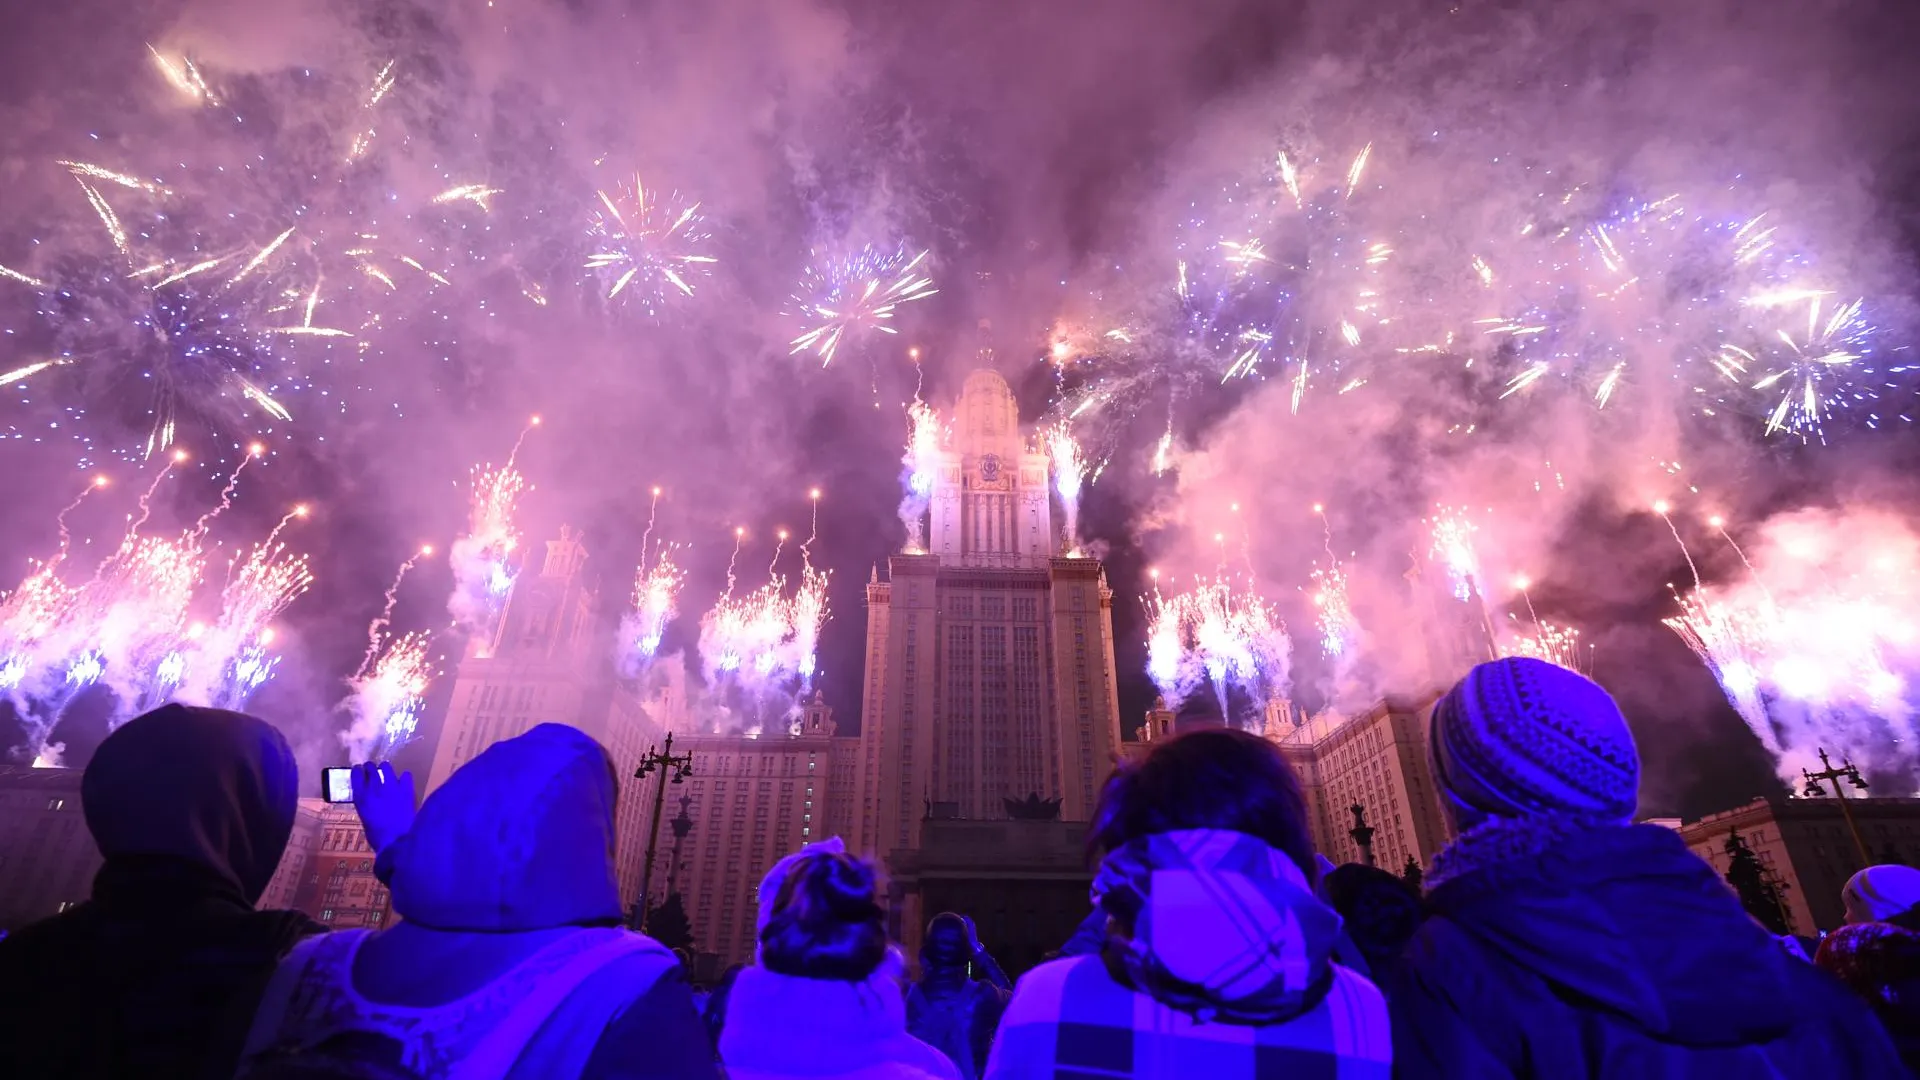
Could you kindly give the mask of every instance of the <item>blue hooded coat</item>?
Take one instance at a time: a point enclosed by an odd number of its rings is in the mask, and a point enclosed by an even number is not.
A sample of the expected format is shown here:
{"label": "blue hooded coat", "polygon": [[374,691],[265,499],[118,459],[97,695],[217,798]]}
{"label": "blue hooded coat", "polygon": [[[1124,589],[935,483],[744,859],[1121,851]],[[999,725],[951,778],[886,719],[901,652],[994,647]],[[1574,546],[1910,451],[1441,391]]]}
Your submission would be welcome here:
{"label": "blue hooded coat", "polygon": [[[611,759],[590,737],[564,724],[543,724],[483,751],[428,797],[411,827],[376,856],[376,874],[388,883],[400,924],[355,940],[351,930],[332,935],[340,955],[315,955],[315,966],[332,970],[331,982],[295,972],[296,953],[268,993],[248,1046],[249,1055],[291,1053],[370,1023],[383,1032],[408,1030],[410,1015],[481,998],[489,986],[536,987],[564,965],[568,951],[592,935],[625,934],[612,857],[616,787]],[[675,957],[650,939],[638,939],[629,953],[598,970],[560,1001],[505,1073],[509,1078],[714,1078],[713,1050]],[[457,1008],[444,1009],[425,1025],[436,1029],[423,1040],[417,1030],[402,1050],[409,1068],[437,1074],[499,1020],[484,1013],[463,1017]]]}
{"label": "blue hooded coat", "polygon": [[1465,833],[1435,860],[1427,896],[1429,915],[1410,945],[1402,983],[1393,999],[1397,1077],[1501,1077],[1743,1080],[1752,1077],[1842,1076],[1858,1080],[1907,1075],[1877,1022],[1832,979],[1788,954],[1741,908],[1731,888],[1669,828],[1594,824],[1550,817],[1492,820]]}

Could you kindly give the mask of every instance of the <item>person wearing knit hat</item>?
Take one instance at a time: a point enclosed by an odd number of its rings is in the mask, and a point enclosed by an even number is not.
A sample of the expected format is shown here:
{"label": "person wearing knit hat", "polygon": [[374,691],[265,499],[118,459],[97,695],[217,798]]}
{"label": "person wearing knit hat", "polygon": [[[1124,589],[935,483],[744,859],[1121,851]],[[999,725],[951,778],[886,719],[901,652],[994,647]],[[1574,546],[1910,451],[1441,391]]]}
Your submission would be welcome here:
{"label": "person wearing knit hat", "polygon": [[1623,714],[1608,693],[1592,681],[1557,665],[1525,656],[1479,665],[1437,702],[1432,713],[1431,745],[1436,782],[1449,802],[1449,813],[1463,828],[1493,817],[1519,817],[1531,814],[1568,813],[1616,823],[1628,822],[1636,809],[1639,768],[1636,746]]}
{"label": "person wearing knit hat", "polygon": [[1393,1009],[1396,1077],[1731,1077],[1796,1075],[1905,1076],[1905,1069],[1880,1024],[1864,1006],[1811,966],[1788,956],[1744,910],[1727,883],[1670,828],[1632,823],[1638,805],[1639,753],[1626,719],[1608,692],[1577,673],[1533,658],[1508,658],[1478,665],[1434,704],[1427,749],[1442,810],[1457,834],[1425,876],[1427,917],[1409,944]]}
{"label": "person wearing knit hat", "polygon": [[1882,864],[1861,869],[1848,880],[1841,891],[1846,923],[1896,922],[1911,930],[1920,930],[1920,880],[1920,870],[1895,864]]}

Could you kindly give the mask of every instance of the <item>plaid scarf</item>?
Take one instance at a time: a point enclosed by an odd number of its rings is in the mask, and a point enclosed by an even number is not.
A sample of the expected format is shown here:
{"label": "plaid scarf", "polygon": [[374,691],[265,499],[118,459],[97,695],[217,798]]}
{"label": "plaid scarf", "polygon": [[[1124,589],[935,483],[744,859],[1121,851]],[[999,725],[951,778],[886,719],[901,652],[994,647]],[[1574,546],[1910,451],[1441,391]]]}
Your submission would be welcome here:
{"label": "plaid scarf", "polygon": [[1285,1020],[1313,1007],[1326,993],[1333,977],[1328,958],[1341,918],[1315,898],[1301,870],[1283,853],[1251,835],[1203,828],[1142,837],[1106,854],[1094,886],[1096,903],[1115,920],[1102,956],[1115,979],[1197,1020],[1259,1025]]}

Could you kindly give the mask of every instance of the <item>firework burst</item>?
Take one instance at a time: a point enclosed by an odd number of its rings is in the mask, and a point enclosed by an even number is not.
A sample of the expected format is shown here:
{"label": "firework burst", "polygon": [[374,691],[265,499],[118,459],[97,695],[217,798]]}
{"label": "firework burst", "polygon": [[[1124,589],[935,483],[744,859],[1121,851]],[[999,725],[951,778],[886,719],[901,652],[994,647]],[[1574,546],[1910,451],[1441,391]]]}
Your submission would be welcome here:
{"label": "firework burst", "polygon": [[1079,514],[1086,469],[1078,447],[1066,422],[1062,422],[1049,430],[1044,437],[1051,462],[1055,485],[1063,507],[1063,549],[1069,557],[1079,557],[1082,553],[1079,537]]}
{"label": "firework burst", "polygon": [[662,544],[651,565],[642,565],[636,573],[632,597],[633,610],[624,617],[621,633],[622,651],[633,667],[650,662],[661,646],[667,626],[676,614],[679,593],[685,581],[685,573],[672,559],[672,545]]}
{"label": "firework burst", "polygon": [[352,718],[351,727],[341,735],[354,763],[385,759],[414,738],[424,707],[426,693],[437,673],[430,653],[432,638],[429,632],[417,631],[394,638],[369,668],[348,681],[351,693],[345,705]]}
{"label": "firework burst", "polygon": [[641,305],[649,316],[658,316],[665,303],[678,296],[693,296],[695,280],[710,273],[716,258],[707,253],[708,233],[697,202],[685,200],[676,192],[647,188],[636,174],[630,184],[621,184],[613,194],[603,190],[596,192],[600,208],[594,212],[589,230],[595,249],[587,258],[586,268],[593,271],[607,299]]}
{"label": "firework burst", "polygon": [[1178,703],[1206,682],[1220,699],[1224,715],[1232,716],[1228,707],[1229,687],[1238,686],[1263,707],[1272,698],[1285,695],[1289,685],[1291,643],[1274,608],[1256,596],[1235,591],[1226,580],[1203,581],[1189,591],[1169,597],[1156,592],[1148,601],[1149,674],[1167,702]]}
{"label": "firework burst", "polygon": [[1188,337],[1224,363],[1220,381],[1263,375],[1277,366],[1292,386],[1291,407],[1297,413],[1309,388],[1322,385],[1342,394],[1365,384],[1364,359],[1392,352],[1381,338],[1394,319],[1396,293],[1387,279],[1399,241],[1369,223],[1366,214],[1372,184],[1365,184],[1373,151],[1369,142],[1347,160],[1308,160],[1283,148],[1258,176],[1230,185],[1206,212],[1197,208],[1178,247],[1174,289]]}
{"label": "firework burst", "polygon": [[887,250],[868,246],[846,261],[813,263],[806,272],[789,305],[789,313],[806,328],[790,342],[790,353],[812,352],[827,366],[849,335],[868,329],[890,334],[898,333],[892,322],[899,306],[934,295],[937,291],[927,269],[929,251],[909,255],[906,247]]}
{"label": "firework burst", "polygon": [[514,465],[522,442],[541,421],[536,415],[522,433],[505,465],[500,467],[476,466],[472,472],[468,531],[450,547],[450,562],[456,582],[449,603],[449,612],[470,637],[476,649],[490,648],[489,635],[510,591],[517,572],[516,558],[521,538],[515,519],[519,500],[526,488],[526,480]]}
{"label": "firework burst", "polygon": [[1582,646],[1578,629],[1556,625],[1550,622],[1538,622],[1532,626],[1533,632],[1516,634],[1508,643],[1504,651],[1506,655],[1530,657],[1548,662],[1589,677],[1592,673],[1591,653]]}
{"label": "firework burst", "polygon": [[937,411],[917,398],[908,408],[910,432],[902,462],[904,467],[901,475],[902,497],[898,510],[899,518],[907,533],[906,554],[922,554],[926,552],[925,520],[943,454],[945,432]]}

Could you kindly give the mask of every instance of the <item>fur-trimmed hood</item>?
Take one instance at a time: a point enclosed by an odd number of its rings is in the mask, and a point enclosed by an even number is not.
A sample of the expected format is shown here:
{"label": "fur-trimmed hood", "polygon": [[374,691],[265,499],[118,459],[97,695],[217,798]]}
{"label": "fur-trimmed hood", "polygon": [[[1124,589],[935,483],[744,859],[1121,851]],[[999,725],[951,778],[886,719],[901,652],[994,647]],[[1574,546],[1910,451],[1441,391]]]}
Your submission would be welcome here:
{"label": "fur-trimmed hood", "polygon": [[1651,825],[1620,826],[1551,815],[1491,821],[1466,832],[1435,859],[1428,899],[1430,912],[1548,984],[1562,999],[1586,1001],[1663,1042],[1696,1046],[1746,1045],[1775,1039],[1793,1026],[1792,961],[1741,907],[1730,887],[1671,830]]}

